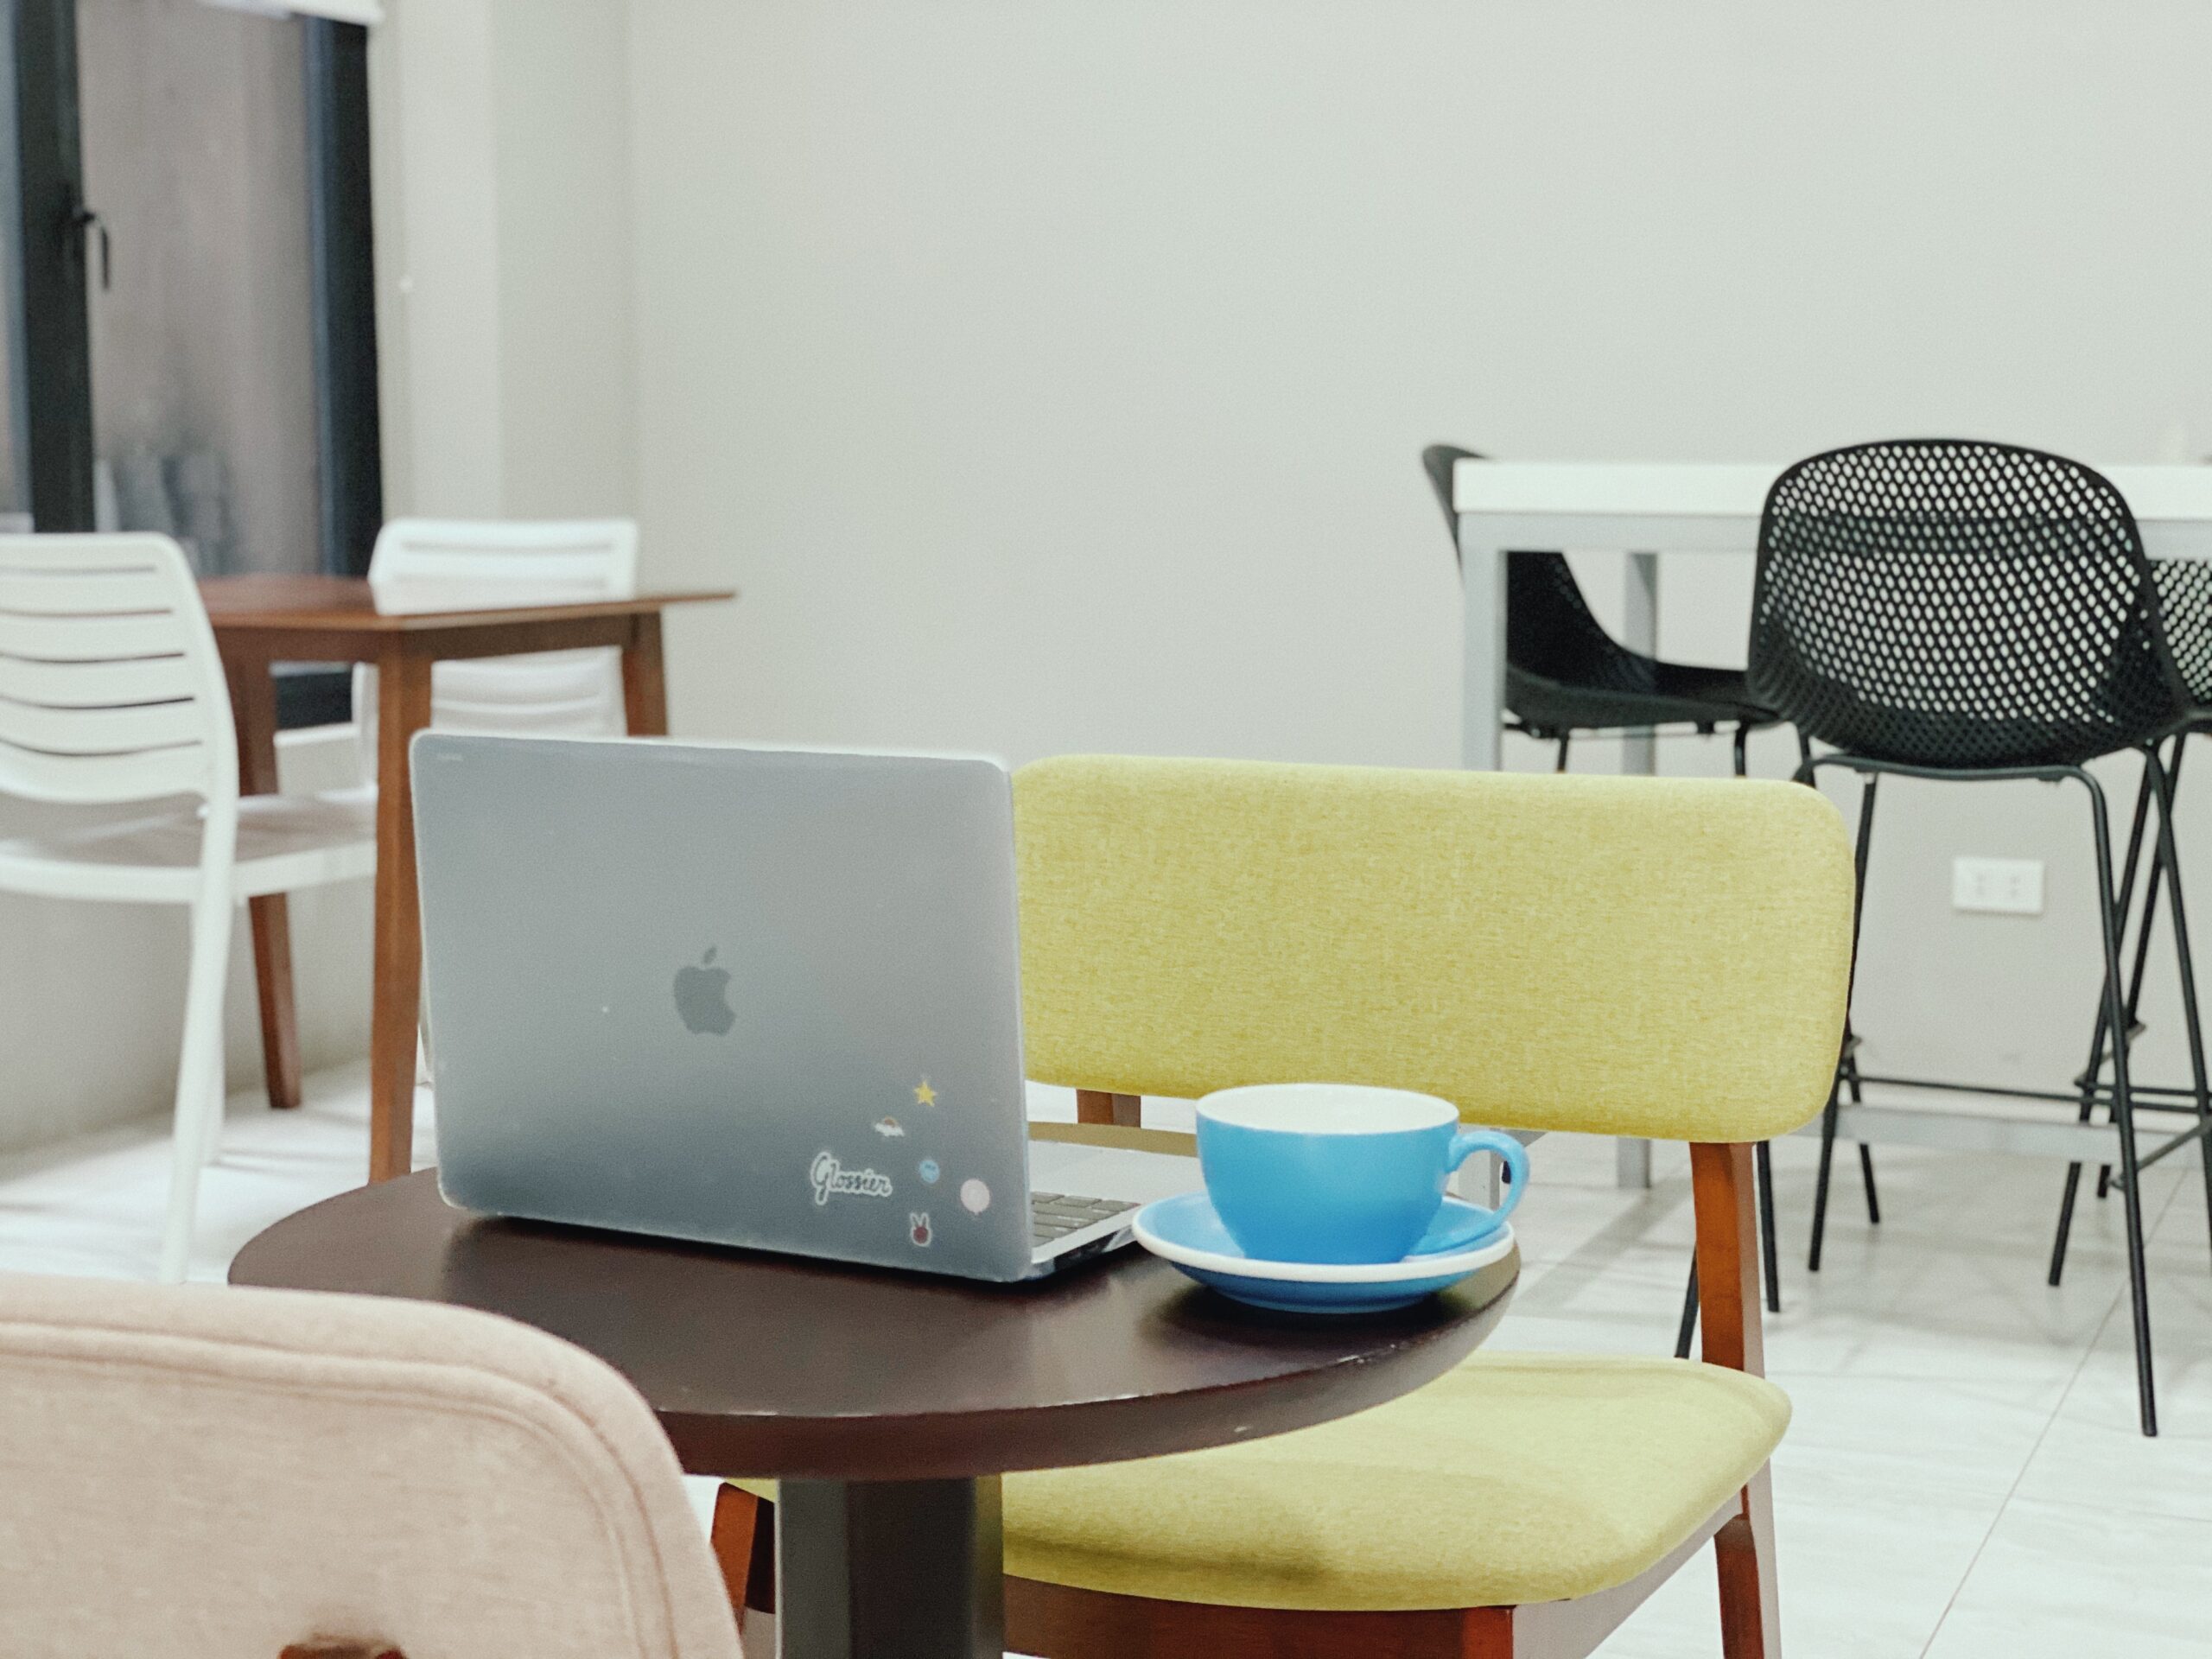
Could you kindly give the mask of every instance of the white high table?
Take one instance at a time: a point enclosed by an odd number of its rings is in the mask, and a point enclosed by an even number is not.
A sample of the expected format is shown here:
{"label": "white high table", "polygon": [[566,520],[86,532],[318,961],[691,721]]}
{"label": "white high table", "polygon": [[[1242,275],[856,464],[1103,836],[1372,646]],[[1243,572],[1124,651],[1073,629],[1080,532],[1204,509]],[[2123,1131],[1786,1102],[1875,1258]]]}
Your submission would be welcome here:
{"label": "white high table", "polygon": [[[1782,467],[1768,464],[1528,462],[1461,460],[1454,468],[1453,497],[1465,594],[1463,766],[1493,770],[1500,766],[1505,674],[1505,558],[1507,551],[1609,551],[1630,555],[1623,643],[1646,654],[1656,654],[1660,555],[1669,553],[1755,555],[1764,499]],[[2167,465],[2101,467],[2130,502],[2150,557],[2212,559],[2212,466]],[[1624,1185],[1649,1184],[1649,1148],[1644,1142],[1621,1144],[1620,1174]],[[1653,770],[1653,747],[1646,738],[1631,740],[1626,764],[1630,771]]]}

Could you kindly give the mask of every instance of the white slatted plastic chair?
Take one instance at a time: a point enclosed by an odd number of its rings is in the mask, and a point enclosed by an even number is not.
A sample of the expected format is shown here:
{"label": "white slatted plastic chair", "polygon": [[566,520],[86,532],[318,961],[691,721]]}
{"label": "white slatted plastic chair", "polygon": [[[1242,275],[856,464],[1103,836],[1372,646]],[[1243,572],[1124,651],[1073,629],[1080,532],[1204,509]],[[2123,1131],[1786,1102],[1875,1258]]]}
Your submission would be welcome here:
{"label": "white slatted plastic chair", "polygon": [[223,1103],[223,1002],[233,908],[240,900],[372,874],[375,857],[372,798],[359,790],[340,795],[239,797],[236,738],[224,671],[196,584],[181,548],[165,536],[125,535],[0,536],[0,795],[92,809],[63,825],[0,836],[0,890],[47,897],[189,906],[191,944],[175,1111],[174,1172],[159,1267],[164,1280],[181,1280],[189,1258],[200,1166],[213,1153]]}
{"label": "white slatted plastic chair", "polygon": [[[396,519],[382,527],[372,556],[368,579],[377,588],[438,588],[489,604],[499,602],[502,589],[521,584],[569,598],[626,597],[635,592],[638,526],[627,519],[557,522]],[[432,670],[432,727],[442,731],[571,736],[620,736],[627,731],[619,652],[609,647],[437,663]],[[375,775],[377,706],[375,670],[356,669],[353,702],[367,774]]]}

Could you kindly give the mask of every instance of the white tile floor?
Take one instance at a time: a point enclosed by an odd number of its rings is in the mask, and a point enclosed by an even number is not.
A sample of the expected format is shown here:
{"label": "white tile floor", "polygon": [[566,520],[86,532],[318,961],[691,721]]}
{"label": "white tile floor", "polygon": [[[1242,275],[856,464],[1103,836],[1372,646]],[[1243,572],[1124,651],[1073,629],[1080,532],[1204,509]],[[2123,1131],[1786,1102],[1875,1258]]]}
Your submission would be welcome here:
{"label": "white tile floor", "polygon": [[[1815,1279],[1802,1270],[1813,1147],[1796,1141],[1777,1154],[1785,1243],[1783,1315],[1770,1324],[1769,1371],[1791,1392],[1798,1412],[1776,1471],[1786,1645],[1796,1659],[2041,1659],[2041,1656],[2125,1654],[2133,1659],[2212,1653],[2212,1260],[2201,1179],[2178,1157],[2151,1173],[2152,1281],[2164,1433],[2153,1442],[2137,1436],[2117,1203],[2085,1204],[2067,1286],[2053,1293],[2041,1281],[2059,1173],[2044,1163],[1883,1149],[1884,1225],[1867,1228],[1853,1179],[1839,1187],[1827,1268]],[[1653,1191],[1617,1192],[1609,1144],[1556,1136],[1535,1148],[1535,1179],[1521,1221],[1525,1276],[1497,1343],[1518,1347],[1664,1352],[1670,1347],[1690,1230],[1686,1155],[1661,1147]],[[167,1146],[152,1123],[0,1162],[0,1269],[128,1276],[150,1274],[166,1179]],[[359,1070],[314,1077],[303,1110],[278,1116],[245,1095],[233,1100],[222,1159],[206,1180],[194,1276],[219,1280],[231,1254],[264,1224],[359,1180],[365,1154],[365,1092]],[[1719,1652],[1713,1575],[1700,1565],[1681,1574],[1604,1648],[1607,1659],[1709,1659]]]}

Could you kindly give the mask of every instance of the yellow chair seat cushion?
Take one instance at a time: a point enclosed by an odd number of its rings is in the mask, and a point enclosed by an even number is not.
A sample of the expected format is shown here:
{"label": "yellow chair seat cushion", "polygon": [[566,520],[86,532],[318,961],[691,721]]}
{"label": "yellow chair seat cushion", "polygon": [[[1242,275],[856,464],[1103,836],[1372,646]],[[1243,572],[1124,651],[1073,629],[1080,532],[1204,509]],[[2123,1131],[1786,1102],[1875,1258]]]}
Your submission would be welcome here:
{"label": "yellow chair seat cushion", "polygon": [[[1621,1357],[1484,1353],[1409,1396],[1349,1418],[1267,1440],[1133,1462],[1008,1475],[1003,1485],[1004,1561],[1009,1575],[1124,1595],[1237,1606],[1374,1611],[1522,1605],[1593,1593],[1630,1581],[1665,1558],[1764,1465],[1789,1421],[1788,1396],[1767,1381],[1700,1363]],[[773,1481],[733,1483],[772,1501]]]}
{"label": "yellow chair seat cushion", "polygon": [[1764,1465],[1790,1415],[1786,1395],[1764,1380],[1696,1363],[1618,1357],[1482,1354],[1417,1393],[1356,1416],[1278,1437],[1154,1459],[1007,1476],[1004,1484],[1005,1566],[1013,1576],[1134,1596],[1238,1606],[1347,1611],[1397,1611],[1527,1604],[1589,1594],[1629,1581],[1665,1558]]}

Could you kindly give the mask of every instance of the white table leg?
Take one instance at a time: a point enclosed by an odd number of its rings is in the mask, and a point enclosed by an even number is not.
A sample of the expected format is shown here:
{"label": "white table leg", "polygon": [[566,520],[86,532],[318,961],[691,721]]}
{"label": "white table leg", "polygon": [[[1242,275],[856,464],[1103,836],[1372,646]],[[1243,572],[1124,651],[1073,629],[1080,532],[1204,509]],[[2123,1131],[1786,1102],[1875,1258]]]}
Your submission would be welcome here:
{"label": "white table leg", "polygon": [[[1630,553],[1626,559],[1623,644],[1647,656],[1656,656],[1659,584],[1659,557],[1654,553]],[[1617,1186],[1625,1190],[1649,1189],[1651,1180],[1651,1147],[1647,1140],[1624,1138],[1617,1141]],[[1649,775],[1656,772],[1656,741],[1650,730],[1629,734],[1624,741],[1622,767],[1624,773]]]}
{"label": "white table leg", "polygon": [[[1452,1173],[1447,1184],[1451,1195],[1465,1202],[1495,1210],[1502,1204],[1505,1189],[1503,1160],[1492,1154],[1482,1153],[1469,1160]],[[1543,1138],[1544,1131],[1517,1129],[1509,1132],[1526,1147]]]}
{"label": "white table leg", "polygon": [[[1657,655],[1657,619],[1659,592],[1658,556],[1652,553],[1632,553],[1627,556],[1622,640],[1630,649],[1652,658]],[[1648,728],[1627,736],[1624,744],[1622,768],[1624,773],[1649,775],[1656,772],[1656,741]]]}
{"label": "white table leg", "polygon": [[[1464,598],[1463,766],[1471,770],[1500,770],[1506,659],[1506,550],[1483,538],[1478,518],[1462,514],[1458,522]],[[1631,575],[1630,644],[1649,653],[1656,645],[1657,563],[1656,555],[1631,555],[1630,571],[1640,572],[1643,594],[1641,611],[1634,595],[1638,576]],[[1618,1141],[1618,1183],[1626,1189],[1649,1186],[1649,1142],[1639,1139]],[[1495,1160],[1484,1160],[1489,1167],[1488,1198],[1492,1207],[1498,1202],[1500,1170]],[[1650,738],[1630,740],[1643,746],[1643,761],[1629,770],[1653,771]],[[1644,638],[1640,645],[1633,631],[1640,627]]]}
{"label": "white table leg", "polygon": [[1472,770],[1500,769],[1505,677],[1506,563],[1503,550],[1483,540],[1477,518],[1464,514],[1458,520],[1464,599],[1463,767]]}

